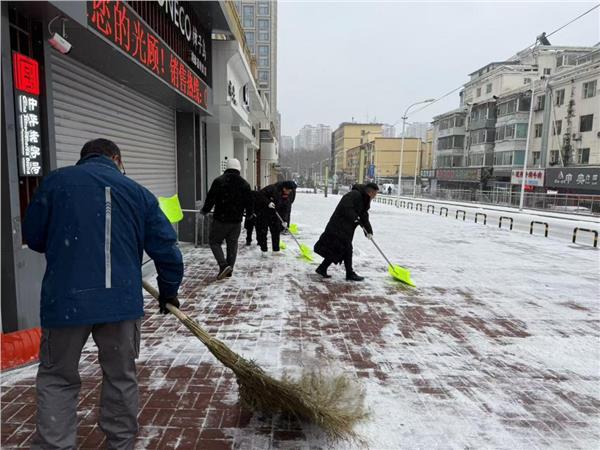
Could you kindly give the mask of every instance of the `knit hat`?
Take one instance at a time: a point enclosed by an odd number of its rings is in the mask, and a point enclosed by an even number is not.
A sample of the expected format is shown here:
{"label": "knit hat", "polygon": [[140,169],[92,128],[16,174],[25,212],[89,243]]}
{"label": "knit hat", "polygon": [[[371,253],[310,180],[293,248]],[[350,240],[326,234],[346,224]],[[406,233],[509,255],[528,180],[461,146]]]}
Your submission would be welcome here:
{"label": "knit hat", "polygon": [[236,170],[240,172],[241,172],[241,165],[239,160],[235,158],[229,158],[227,162],[227,170],[232,169]]}

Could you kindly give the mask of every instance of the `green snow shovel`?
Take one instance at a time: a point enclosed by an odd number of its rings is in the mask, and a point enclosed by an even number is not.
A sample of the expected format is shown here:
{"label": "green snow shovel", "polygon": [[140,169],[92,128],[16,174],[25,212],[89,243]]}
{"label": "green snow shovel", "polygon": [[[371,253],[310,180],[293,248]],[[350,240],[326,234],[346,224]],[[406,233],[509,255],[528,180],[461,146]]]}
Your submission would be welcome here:
{"label": "green snow shovel", "polygon": [[[401,266],[392,264],[375,241],[372,236],[367,238],[371,241],[388,264],[388,271],[391,276],[396,279],[410,286],[415,287],[416,286],[411,278],[409,270]],[[361,227],[365,233],[367,234],[362,224]]]}
{"label": "green snow shovel", "polygon": [[297,224],[290,224],[288,228],[289,232],[294,235],[297,235],[298,233],[298,228]]}
{"label": "green snow shovel", "polygon": [[183,219],[183,214],[177,194],[173,195],[175,196],[169,197],[158,197],[159,204],[160,208],[171,223],[177,223]]}
{"label": "green snow shovel", "polygon": [[[294,240],[298,246],[300,250],[301,256],[309,261],[314,261],[314,258],[312,252],[310,248],[304,244],[301,244],[296,238],[293,233],[290,232],[290,235]],[[284,221],[275,209],[275,213],[280,221],[282,225],[284,225]],[[289,231],[289,227],[285,226],[284,227]]]}
{"label": "green snow shovel", "polygon": [[286,245],[283,241],[280,241],[279,246],[281,250],[285,250],[287,246]]}

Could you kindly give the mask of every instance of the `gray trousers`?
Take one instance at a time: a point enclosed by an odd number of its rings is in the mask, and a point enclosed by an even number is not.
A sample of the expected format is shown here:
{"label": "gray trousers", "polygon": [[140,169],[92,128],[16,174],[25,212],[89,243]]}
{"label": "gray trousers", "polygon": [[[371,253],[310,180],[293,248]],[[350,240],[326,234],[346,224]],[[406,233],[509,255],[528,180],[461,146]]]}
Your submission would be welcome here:
{"label": "gray trousers", "polygon": [[136,374],[135,359],[139,354],[141,319],[111,323],[55,328],[43,328],[40,347],[40,362],[36,379],[37,401],[37,428],[31,449],[76,449],[77,414],[77,405],[81,382],[78,368],[82,349],[91,333],[98,348],[98,356],[103,375],[100,407],[99,426],[107,436],[107,449],[133,449],[138,429],[137,417],[138,409],[138,387]]}
{"label": "gray trousers", "polygon": [[[237,255],[238,246],[238,242],[241,230],[241,223],[226,223],[213,219],[212,227],[210,231],[209,240],[210,247],[219,266],[222,269],[227,266],[234,267]],[[222,248],[222,244],[225,239],[227,250],[227,257],[225,257]]]}

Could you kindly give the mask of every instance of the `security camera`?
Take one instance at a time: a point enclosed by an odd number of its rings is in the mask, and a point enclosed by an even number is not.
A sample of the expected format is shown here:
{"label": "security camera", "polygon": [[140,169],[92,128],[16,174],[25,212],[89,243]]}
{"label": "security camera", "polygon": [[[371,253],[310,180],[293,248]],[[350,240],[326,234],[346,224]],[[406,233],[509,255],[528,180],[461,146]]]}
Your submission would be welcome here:
{"label": "security camera", "polygon": [[71,50],[72,46],[69,42],[58,33],[54,33],[48,41],[50,45],[58,51],[63,54],[67,54]]}

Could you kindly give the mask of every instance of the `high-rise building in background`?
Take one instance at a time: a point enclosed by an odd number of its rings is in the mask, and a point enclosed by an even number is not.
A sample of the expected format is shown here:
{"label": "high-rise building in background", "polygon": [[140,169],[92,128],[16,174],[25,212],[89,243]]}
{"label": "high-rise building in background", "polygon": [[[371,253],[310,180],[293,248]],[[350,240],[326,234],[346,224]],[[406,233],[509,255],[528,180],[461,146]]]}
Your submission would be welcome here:
{"label": "high-rise building in background", "polygon": [[289,152],[294,151],[294,139],[290,136],[281,136],[280,147],[281,151],[284,152]]}
{"label": "high-rise building in background", "polygon": [[384,124],[382,127],[382,136],[384,137],[391,138],[396,137],[396,128],[394,125]]}
{"label": "high-rise building in background", "polygon": [[307,124],[302,127],[295,139],[295,149],[302,149],[313,150],[323,148],[330,148],[331,144],[331,127],[323,124],[319,124],[315,126]]}
{"label": "high-rise building in background", "polygon": [[428,128],[430,128],[430,124],[426,122],[412,122],[414,123],[407,124],[405,130],[405,136],[406,138],[410,137],[419,138],[423,140],[426,138]]}

